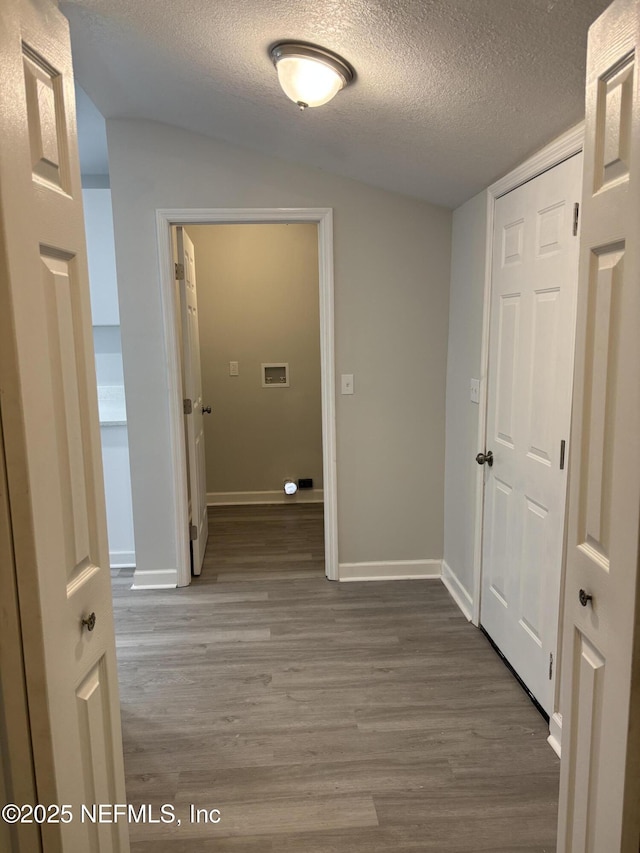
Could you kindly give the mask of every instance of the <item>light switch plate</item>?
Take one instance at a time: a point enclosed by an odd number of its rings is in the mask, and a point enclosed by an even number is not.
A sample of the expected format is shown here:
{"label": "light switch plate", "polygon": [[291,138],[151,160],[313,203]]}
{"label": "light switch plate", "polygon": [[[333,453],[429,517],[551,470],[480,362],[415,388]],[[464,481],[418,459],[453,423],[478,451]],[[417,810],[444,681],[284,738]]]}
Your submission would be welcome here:
{"label": "light switch plate", "polygon": [[470,379],[470,398],[472,402],[479,404],[480,386],[480,381],[476,379]]}
{"label": "light switch plate", "polygon": [[354,394],[354,378],[353,374],[341,374],[341,393],[344,395],[350,395]]}
{"label": "light switch plate", "polygon": [[229,361],[229,376],[239,376],[239,361]]}

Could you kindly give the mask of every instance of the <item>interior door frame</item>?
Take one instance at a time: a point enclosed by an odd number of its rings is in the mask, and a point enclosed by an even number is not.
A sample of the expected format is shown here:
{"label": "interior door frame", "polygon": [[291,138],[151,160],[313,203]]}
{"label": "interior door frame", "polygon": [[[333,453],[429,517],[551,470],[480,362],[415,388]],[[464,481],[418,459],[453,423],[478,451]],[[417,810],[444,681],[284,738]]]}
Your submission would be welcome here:
{"label": "interior door frame", "polygon": [[171,227],[210,224],[273,224],[310,223],[317,224],[319,292],[324,513],[325,573],[328,580],[338,580],[338,536],[335,395],[333,208],[178,208],[156,210],[156,221],[164,339],[169,402],[170,460],[175,487],[173,491],[173,516],[175,520],[175,535],[181,560],[178,569],[178,586],[187,586],[191,580],[188,529],[188,508],[179,343],[176,332],[177,315],[174,294],[173,260]]}
{"label": "interior door frame", "polygon": [[[486,209],[485,263],[485,280],[483,302],[483,316],[481,345],[479,410],[477,448],[484,453],[487,437],[488,390],[489,353],[492,282],[492,259],[493,237],[496,201],[508,193],[573,156],[583,151],[585,136],[585,125],[583,121],[573,127],[512,171],[487,188]],[[472,623],[480,628],[482,577],[483,526],[484,518],[484,466],[477,466],[476,477],[476,507],[474,525],[473,591]],[[551,732],[555,739],[549,741],[559,754],[560,720],[555,712],[551,719]],[[554,706],[557,709],[560,662],[556,655],[555,690]],[[560,604],[562,607],[563,585],[562,579]],[[564,558],[562,573],[564,579]]]}

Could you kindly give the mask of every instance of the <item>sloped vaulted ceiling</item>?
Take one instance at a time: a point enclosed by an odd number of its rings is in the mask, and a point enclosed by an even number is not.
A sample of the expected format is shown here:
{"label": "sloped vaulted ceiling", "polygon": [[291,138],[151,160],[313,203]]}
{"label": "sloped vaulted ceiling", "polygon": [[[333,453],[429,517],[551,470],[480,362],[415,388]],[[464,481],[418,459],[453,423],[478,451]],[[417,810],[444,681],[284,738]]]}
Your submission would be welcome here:
{"label": "sloped vaulted ceiling", "polygon": [[[608,4],[606,0],[188,0],[68,0],[60,5],[70,21],[76,73],[80,83],[105,117],[142,118],[161,121],[451,207],[459,205],[583,116],[585,58],[588,26]],[[300,113],[281,91],[267,52],[272,42],[289,38],[318,43],[343,55],[356,69],[357,81],[327,106]]]}

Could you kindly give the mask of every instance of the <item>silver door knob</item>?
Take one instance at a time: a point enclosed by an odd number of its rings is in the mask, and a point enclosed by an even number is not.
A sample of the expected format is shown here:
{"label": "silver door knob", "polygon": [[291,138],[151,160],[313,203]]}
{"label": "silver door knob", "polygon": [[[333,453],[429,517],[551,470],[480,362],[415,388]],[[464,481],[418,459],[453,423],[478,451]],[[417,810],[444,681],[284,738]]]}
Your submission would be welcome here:
{"label": "silver door knob", "polygon": [[205,407],[203,405],[202,409],[202,414],[211,414],[212,410],[210,405]]}
{"label": "silver door knob", "polygon": [[585,608],[589,602],[593,600],[593,595],[586,593],[585,589],[579,589],[579,598],[580,604]]}
{"label": "silver door knob", "polygon": [[492,467],[493,463],[493,455],[492,451],[488,451],[486,454],[482,453],[478,453],[476,457],[476,462],[480,465],[488,464],[489,467]]}
{"label": "silver door knob", "polygon": [[87,628],[88,631],[91,632],[94,630],[96,622],[96,615],[94,611],[87,617],[82,619],[81,622],[82,626]]}

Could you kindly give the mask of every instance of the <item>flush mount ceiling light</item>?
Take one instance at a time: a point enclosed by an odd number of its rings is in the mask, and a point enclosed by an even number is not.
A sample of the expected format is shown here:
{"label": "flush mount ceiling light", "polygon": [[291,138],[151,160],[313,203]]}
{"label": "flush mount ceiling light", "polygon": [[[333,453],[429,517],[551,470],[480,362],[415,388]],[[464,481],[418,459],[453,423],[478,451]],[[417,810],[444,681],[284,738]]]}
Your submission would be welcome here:
{"label": "flush mount ceiling light", "polygon": [[271,47],[270,54],[277,71],[280,84],[286,95],[303,110],[309,107],[316,107],[327,103],[343,88],[353,81],[355,75],[353,70],[347,62],[337,55],[325,49],[299,42],[279,42]]}

